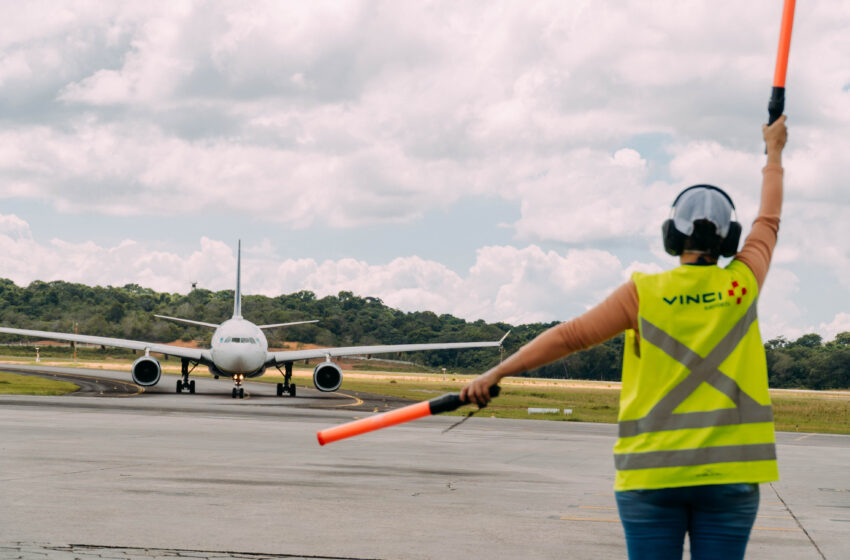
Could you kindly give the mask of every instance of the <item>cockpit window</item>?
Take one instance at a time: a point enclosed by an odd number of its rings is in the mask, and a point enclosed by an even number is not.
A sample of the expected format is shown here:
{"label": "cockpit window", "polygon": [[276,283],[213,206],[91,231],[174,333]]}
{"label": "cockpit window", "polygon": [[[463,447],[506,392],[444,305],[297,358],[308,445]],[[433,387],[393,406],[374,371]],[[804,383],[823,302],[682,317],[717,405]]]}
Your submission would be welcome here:
{"label": "cockpit window", "polygon": [[256,344],[258,340],[253,337],[228,337],[223,341],[226,342],[252,344]]}

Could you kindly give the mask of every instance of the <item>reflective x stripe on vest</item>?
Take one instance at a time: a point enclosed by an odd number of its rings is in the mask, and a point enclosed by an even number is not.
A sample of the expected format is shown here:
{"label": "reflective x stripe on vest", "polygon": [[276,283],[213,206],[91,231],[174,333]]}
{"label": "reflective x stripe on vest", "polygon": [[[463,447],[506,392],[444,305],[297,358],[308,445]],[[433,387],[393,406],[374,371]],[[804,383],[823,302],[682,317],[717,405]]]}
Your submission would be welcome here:
{"label": "reflective x stripe on vest", "polygon": [[[657,347],[687,368],[691,373],[661,399],[644,418],[619,422],[619,437],[629,437],[651,432],[765,422],[773,421],[771,405],[761,405],[739,388],[737,382],[717,368],[736,349],[757,317],[755,299],[747,311],[720,342],[704,358],[641,316],[641,328],[643,339]],[[695,449],[669,450],[638,453],[615,454],[615,465],[618,470],[626,470],[682,466],[741,461],[776,460],[774,443],[763,443],[708,447]],[[704,381],[735,402],[736,408],[699,412],[673,413]]]}

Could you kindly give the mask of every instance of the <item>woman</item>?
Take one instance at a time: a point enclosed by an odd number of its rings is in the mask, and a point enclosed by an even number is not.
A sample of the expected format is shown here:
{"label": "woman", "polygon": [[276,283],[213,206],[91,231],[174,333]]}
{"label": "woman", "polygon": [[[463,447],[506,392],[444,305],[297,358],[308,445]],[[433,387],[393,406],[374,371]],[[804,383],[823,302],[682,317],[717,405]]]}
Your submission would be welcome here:
{"label": "woman", "polygon": [[[764,349],[758,330],[756,304],[776,242],[782,201],[781,155],[787,135],[784,115],[772,125],[762,127],[767,149],[759,214],[741,251],[736,252],[741,229],[735,220],[733,204],[726,192],[706,184],[687,188],[675,199],[670,218],[662,227],[666,251],[679,257],[680,267],[658,274],[636,273],[599,305],[577,318],[547,330],[508,359],[472,381],[460,391],[462,399],[484,406],[489,401],[489,388],[505,376],[528,371],[626,331],[619,416],[619,438],[615,445],[616,497],[631,559],[681,558],[685,533],[689,534],[692,558],[743,558],[758,506],[758,483],[778,480]],[[720,255],[734,258],[725,268],[716,265]]]}

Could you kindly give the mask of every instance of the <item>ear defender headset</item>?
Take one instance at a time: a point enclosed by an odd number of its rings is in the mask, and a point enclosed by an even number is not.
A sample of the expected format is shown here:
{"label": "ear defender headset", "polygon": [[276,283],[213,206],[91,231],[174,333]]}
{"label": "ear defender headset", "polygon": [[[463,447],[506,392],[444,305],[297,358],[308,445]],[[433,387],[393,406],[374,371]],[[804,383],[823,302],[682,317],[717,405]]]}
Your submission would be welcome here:
{"label": "ear defender headset", "polygon": [[664,246],[667,253],[676,257],[683,253],[685,241],[689,236],[676,229],[673,217],[676,212],[676,207],[683,195],[692,190],[699,189],[713,190],[721,194],[728,202],[732,209],[732,214],[727,235],[722,239],[719,249],[719,256],[730,257],[736,254],[742,230],[741,226],[737,219],[735,206],[728,194],[716,186],[704,184],[699,184],[688,187],[679,194],[674,201],[671,210],[671,217],[663,223],[662,230]]}

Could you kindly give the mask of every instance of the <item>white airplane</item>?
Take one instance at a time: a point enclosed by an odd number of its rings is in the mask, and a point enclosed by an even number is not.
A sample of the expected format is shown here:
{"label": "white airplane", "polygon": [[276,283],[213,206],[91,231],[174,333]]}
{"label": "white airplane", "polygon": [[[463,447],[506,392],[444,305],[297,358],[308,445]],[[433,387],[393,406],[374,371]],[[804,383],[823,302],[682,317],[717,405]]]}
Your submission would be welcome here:
{"label": "white airplane", "polygon": [[284,368],[284,383],[277,383],[277,395],[296,396],[296,387],[292,380],[292,366],[295,361],[319,358],[325,359],[314,368],[313,383],[318,390],[324,392],[336,391],[342,384],[342,371],[331,359],[335,357],[371,355],[375,354],[432,350],[500,347],[507,334],[500,341],[359,346],[270,352],[263,329],[319,322],[316,320],[264,325],[257,326],[241,316],[241,240],[237,250],[237,273],[233,317],[220,325],[180,318],[154,315],[163,319],[215,328],[210,349],[196,349],[164,344],[114,338],[1,327],[0,333],[93,344],[144,351],[144,355],[133,362],[131,373],[133,382],[144,387],[155,386],[160,380],[162,372],[160,364],[150,353],[159,353],[180,358],[182,378],[176,381],[176,392],[181,393],[184,389],[195,394],[195,381],[189,379],[190,372],[199,365],[205,365],[215,377],[230,376],[233,380],[232,398],[244,398],[243,379],[261,376],[268,367]]}

